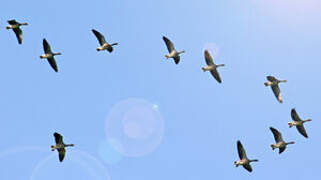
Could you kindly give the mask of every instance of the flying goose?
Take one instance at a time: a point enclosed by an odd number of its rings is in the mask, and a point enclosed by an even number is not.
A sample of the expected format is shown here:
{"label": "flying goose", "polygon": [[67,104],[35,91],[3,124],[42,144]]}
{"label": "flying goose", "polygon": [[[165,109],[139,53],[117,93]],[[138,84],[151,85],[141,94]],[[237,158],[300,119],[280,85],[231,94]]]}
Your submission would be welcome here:
{"label": "flying goose", "polygon": [[57,52],[59,53],[53,53],[51,50],[50,46],[46,40],[47,39],[43,39],[43,46],[45,54],[43,54],[39,57],[42,59],[46,58],[51,66],[54,70],[56,72],[58,72],[58,68],[56,62],[54,58],[55,55],[61,55],[61,53]]}
{"label": "flying goose", "polygon": [[170,53],[165,55],[165,56],[168,60],[168,58],[173,58],[175,62],[175,64],[178,64],[180,60],[180,56],[179,55],[183,53],[185,53],[185,51],[184,50],[177,52],[173,44],[167,37],[163,36],[163,39],[166,45],[169,52]]}
{"label": "flying goose", "polygon": [[107,41],[106,41],[104,36],[99,32],[94,29],[92,29],[92,31],[96,37],[99,42],[100,45],[101,46],[95,49],[98,51],[106,50],[111,53],[113,51],[113,47],[111,47],[119,44],[117,43],[108,44]]}
{"label": "flying goose", "polygon": [[303,120],[301,120],[301,119],[298,115],[294,107],[291,111],[291,117],[293,121],[288,123],[289,127],[290,128],[294,126],[296,126],[296,127],[300,134],[301,134],[306,138],[308,138],[308,136],[305,129],[303,124],[306,122],[312,121],[311,119]]}
{"label": "flying goose", "polygon": [[282,135],[279,131],[272,127],[270,127],[271,132],[272,131],[274,138],[276,142],[276,144],[271,144],[272,151],[273,150],[277,148],[279,148],[279,154],[280,154],[285,150],[287,145],[289,144],[293,144],[296,142],[291,141],[293,142],[285,142],[282,137]]}
{"label": "flying goose", "polygon": [[14,19],[7,21],[9,25],[5,27],[7,28],[5,29],[12,29],[14,32],[18,40],[18,43],[21,44],[22,44],[22,29],[21,31],[20,26],[25,25],[29,25],[26,23],[20,23],[18,22]]}
{"label": "flying goose", "polygon": [[203,67],[202,68],[203,72],[210,71],[213,77],[220,83],[222,82],[222,81],[219,74],[217,70],[217,67],[226,66],[223,64],[217,64],[219,65],[214,64],[213,60],[211,56],[208,51],[209,50],[205,50],[204,52],[204,56],[206,61],[207,66]]}
{"label": "flying goose", "polygon": [[245,151],[239,139],[237,142],[237,144],[238,154],[240,159],[239,161],[235,161],[234,164],[237,168],[240,165],[242,165],[247,171],[252,172],[252,168],[250,164],[252,162],[258,162],[258,160],[257,159],[251,160],[248,159]]}
{"label": "flying goose", "polygon": [[282,99],[280,89],[278,85],[280,82],[284,82],[284,83],[288,81],[286,80],[279,80],[277,79],[273,76],[267,76],[267,78],[268,82],[265,82],[264,85],[267,86],[271,86],[272,89],[275,96],[280,103],[282,103]]}
{"label": "flying goose", "polygon": [[74,144],[64,144],[63,140],[63,136],[62,136],[58,133],[56,132],[53,134],[55,138],[56,145],[52,145],[51,147],[51,151],[57,150],[59,155],[59,161],[62,162],[64,158],[65,154],[65,147],[72,146],[74,146]]}

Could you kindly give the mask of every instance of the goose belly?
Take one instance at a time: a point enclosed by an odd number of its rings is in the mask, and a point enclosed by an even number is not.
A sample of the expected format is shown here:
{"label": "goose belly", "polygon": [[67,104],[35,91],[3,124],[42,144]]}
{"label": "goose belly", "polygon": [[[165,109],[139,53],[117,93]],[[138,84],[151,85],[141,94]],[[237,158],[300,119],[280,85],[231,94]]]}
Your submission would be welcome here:
{"label": "goose belly", "polygon": [[215,69],[215,67],[213,66],[207,66],[203,67],[203,70],[206,71],[210,71]]}
{"label": "goose belly", "polygon": [[51,54],[43,54],[39,57],[42,58],[52,58],[54,56]]}

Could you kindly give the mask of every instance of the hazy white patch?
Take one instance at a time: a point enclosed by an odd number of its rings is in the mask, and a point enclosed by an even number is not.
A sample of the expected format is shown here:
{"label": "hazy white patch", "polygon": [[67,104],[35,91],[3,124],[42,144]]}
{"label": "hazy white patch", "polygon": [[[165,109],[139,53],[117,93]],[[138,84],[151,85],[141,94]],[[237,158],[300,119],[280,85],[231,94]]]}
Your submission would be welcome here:
{"label": "hazy white patch", "polygon": [[159,108],[159,105],[157,104],[153,104],[153,108],[156,110],[160,109]]}
{"label": "hazy white patch", "polygon": [[121,153],[120,155],[120,152],[116,151],[114,147],[117,147],[118,149],[122,149],[122,145],[115,139],[108,139],[104,141],[103,141],[99,144],[98,151],[100,157],[105,163],[110,165],[112,164],[116,164],[121,161],[123,157]]}
{"label": "hazy white patch", "polygon": [[[38,163],[32,172],[29,180],[46,179],[49,174],[51,178],[56,179],[68,179],[68,176],[72,176],[73,178],[78,178],[73,176],[75,175],[71,173],[65,173],[65,168],[71,168],[75,169],[75,173],[80,176],[83,176],[84,173],[88,175],[88,178],[96,180],[110,180],[109,176],[106,169],[102,163],[93,156],[85,152],[81,151],[69,151],[69,153],[67,152],[70,158],[64,160],[64,166],[57,166],[57,162],[59,165],[62,162],[58,162],[58,154],[54,153],[48,156],[42,160],[38,162]],[[76,169],[80,167],[82,169]]]}
{"label": "hazy white patch", "polygon": [[219,55],[219,48],[216,43],[206,43],[203,48],[203,54],[205,50],[208,50],[209,52],[213,59],[214,57],[214,59],[217,58]]}
{"label": "hazy white patch", "polygon": [[164,131],[164,122],[157,107],[155,109],[155,105],[143,99],[131,98],[120,102],[113,107],[107,117],[106,122],[106,132],[107,138],[116,140],[121,143],[117,145],[112,145],[115,150],[126,156],[134,157],[141,156],[145,155],[152,152],[157,148],[161,141]]}

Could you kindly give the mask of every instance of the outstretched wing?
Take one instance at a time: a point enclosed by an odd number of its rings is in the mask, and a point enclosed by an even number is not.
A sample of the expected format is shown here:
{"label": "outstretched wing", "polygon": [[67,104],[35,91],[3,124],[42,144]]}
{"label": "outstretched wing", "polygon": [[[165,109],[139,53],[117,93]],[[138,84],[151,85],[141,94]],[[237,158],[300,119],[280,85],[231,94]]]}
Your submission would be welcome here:
{"label": "outstretched wing", "polygon": [[174,57],[175,64],[178,64],[180,61],[180,56],[176,56],[178,57]]}
{"label": "outstretched wing", "polygon": [[[163,36],[163,39],[166,45],[169,52],[170,54],[174,49],[175,51],[175,48],[173,44],[167,37]],[[179,62],[179,59],[178,60]]]}
{"label": "outstretched wing", "polygon": [[113,51],[113,47],[110,45],[107,49],[107,51],[111,53]]}
{"label": "outstretched wing", "polygon": [[211,56],[207,50],[205,50],[204,53],[205,60],[207,65],[209,66],[214,65],[213,60]]}
{"label": "outstretched wing", "polygon": [[303,124],[301,125],[296,126],[296,127],[300,134],[304,136],[306,138],[308,138],[308,136],[305,129]]}
{"label": "outstretched wing", "polygon": [[222,81],[219,74],[217,70],[217,68],[214,69],[210,71],[213,77],[220,83],[222,82]]}
{"label": "outstretched wing", "polygon": [[54,135],[56,144],[62,144],[63,142],[63,136],[62,136],[58,133],[56,132],[52,135]]}
{"label": "outstretched wing", "polygon": [[271,87],[274,94],[277,99],[281,104],[282,102],[282,98],[279,86],[277,85],[272,85]]}
{"label": "outstretched wing", "polygon": [[60,162],[62,162],[65,156],[65,148],[60,148],[62,149],[58,149],[59,159]]}
{"label": "outstretched wing", "polygon": [[295,121],[301,121],[301,120],[297,113],[295,109],[293,108],[291,111],[291,118]]}
{"label": "outstretched wing", "polygon": [[280,153],[281,155],[282,151],[283,153],[286,148],[286,146],[279,148],[279,155]]}
{"label": "outstretched wing", "polygon": [[278,142],[283,141],[283,139],[281,133],[279,131],[272,127],[270,127],[271,132],[272,131],[275,141]]}
{"label": "outstretched wing", "polygon": [[277,79],[273,76],[267,76],[267,80],[273,82],[273,81],[277,81]]}
{"label": "outstretched wing", "polygon": [[15,25],[19,23],[14,19],[6,21],[11,25]]}
{"label": "outstretched wing", "polygon": [[55,60],[54,57],[50,57],[52,58],[47,58],[48,61],[50,65],[54,70],[56,72],[58,72],[58,68]]}
{"label": "outstretched wing", "polygon": [[14,28],[13,30],[17,38],[19,44],[23,43],[22,42],[22,30],[18,27],[19,28]]}
{"label": "outstretched wing", "polygon": [[105,37],[99,32],[94,29],[92,29],[92,31],[96,37],[99,42],[99,43],[101,46],[106,43]]}
{"label": "outstretched wing", "polygon": [[243,158],[247,159],[246,153],[243,147],[243,146],[239,140],[238,139],[237,144],[238,154],[240,159],[245,159]]}
{"label": "outstretched wing", "polygon": [[252,168],[250,164],[246,164],[242,166],[247,170],[247,171],[252,172]]}
{"label": "outstretched wing", "polygon": [[47,53],[52,53],[51,50],[51,48],[49,44],[46,39],[43,39],[43,44],[44,52]]}

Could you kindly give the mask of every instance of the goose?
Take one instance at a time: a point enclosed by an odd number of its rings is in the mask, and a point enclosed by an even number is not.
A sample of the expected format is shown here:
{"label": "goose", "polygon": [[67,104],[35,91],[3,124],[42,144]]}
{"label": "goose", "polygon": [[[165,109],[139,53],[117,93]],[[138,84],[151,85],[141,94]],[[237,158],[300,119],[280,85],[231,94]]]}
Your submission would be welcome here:
{"label": "goose", "polygon": [[167,54],[165,55],[166,59],[171,58],[173,58],[175,62],[175,64],[178,64],[180,61],[180,57],[179,55],[186,52],[184,51],[186,50],[184,50],[177,52],[173,44],[167,37],[163,36],[163,39],[167,47],[169,54]]}
{"label": "goose", "polygon": [[250,164],[252,162],[258,162],[258,160],[256,159],[250,160],[248,159],[245,151],[242,144],[241,143],[239,139],[237,142],[237,147],[238,153],[240,160],[238,161],[234,161],[234,164],[237,168],[240,165],[242,165],[247,171],[252,172],[252,168]]}
{"label": "goose", "polygon": [[301,119],[298,115],[294,107],[292,110],[291,108],[291,117],[293,121],[288,123],[289,127],[290,128],[294,126],[296,126],[296,127],[300,134],[304,136],[306,138],[308,138],[308,136],[305,129],[303,124],[306,122],[312,121],[312,119],[302,120]]}
{"label": "goose", "polygon": [[95,49],[98,51],[106,50],[111,53],[113,51],[113,47],[111,47],[119,44],[117,43],[108,44],[106,40],[105,39],[105,38],[101,33],[94,29],[92,29],[92,31],[96,37],[99,42],[100,45],[101,46]]}
{"label": "goose", "polygon": [[64,158],[65,154],[65,147],[72,147],[75,145],[73,144],[64,144],[63,140],[63,136],[56,132],[53,134],[55,139],[56,145],[52,145],[51,147],[51,151],[57,150],[59,155],[59,161],[62,162]]}
{"label": "goose", "polygon": [[293,142],[285,142],[282,137],[282,135],[279,131],[272,127],[270,127],[271,132],[272,131],[274,138],[276,142],[276,144],[271,144],[272,151],[273,150],[277,148],[279,148],[279,154],[280,154],[285,150],[287,145],[289,144],[293,144],[296,142],[291,141]]}
{"label": "goose", "polygon": [[217,67],[221,67],[226,65],[224,64],[219,64],[217,65],[213,63],[213,60],[211,56],[208,51],[209,50],[205,50],[204,53],[204,55],[207,66],[203,67],[202,68],[203,72],[210,71],[213,77],[220,83],[222,82],[222,81],[219,74],[217,70]]}
{"label": "goose", "polygon": [[25,26],[29,24],[27,23],[20,23],[18,22],[14,19],[11,20],[9,20],[7,21],[9,25],[7,26],[6,27],[7,30],[12,29],[14,32],[17,38],[19,44],[22,44],[22,29],[21,31],[20,26],[26,25]]}
{"label": "goose", "polygon": [[268,82],[265,82],[264,85],[267,86],[271,86],[273,92],[278,101],[281,103],[283,102],[282,99],[280,89],[278,85],[281,81],[282,82],[284,83],[288,81],[286,80],[279,80],[277,79],[273,76],[267,76],[267,78]]}
{"label": "goose", "polygon": [[54,58],[54,56],[59,55],[61,55],[61,53],[57,52],[59,53],[53,53],[51,50],[51,48],[46,39],[43,39],[43,46],[45,54],[43,54],[39,57],[42,59],[46,58],[48,61],[50,65],[54,70],[56,72],[58,72],[58,68],[56,62]]}

